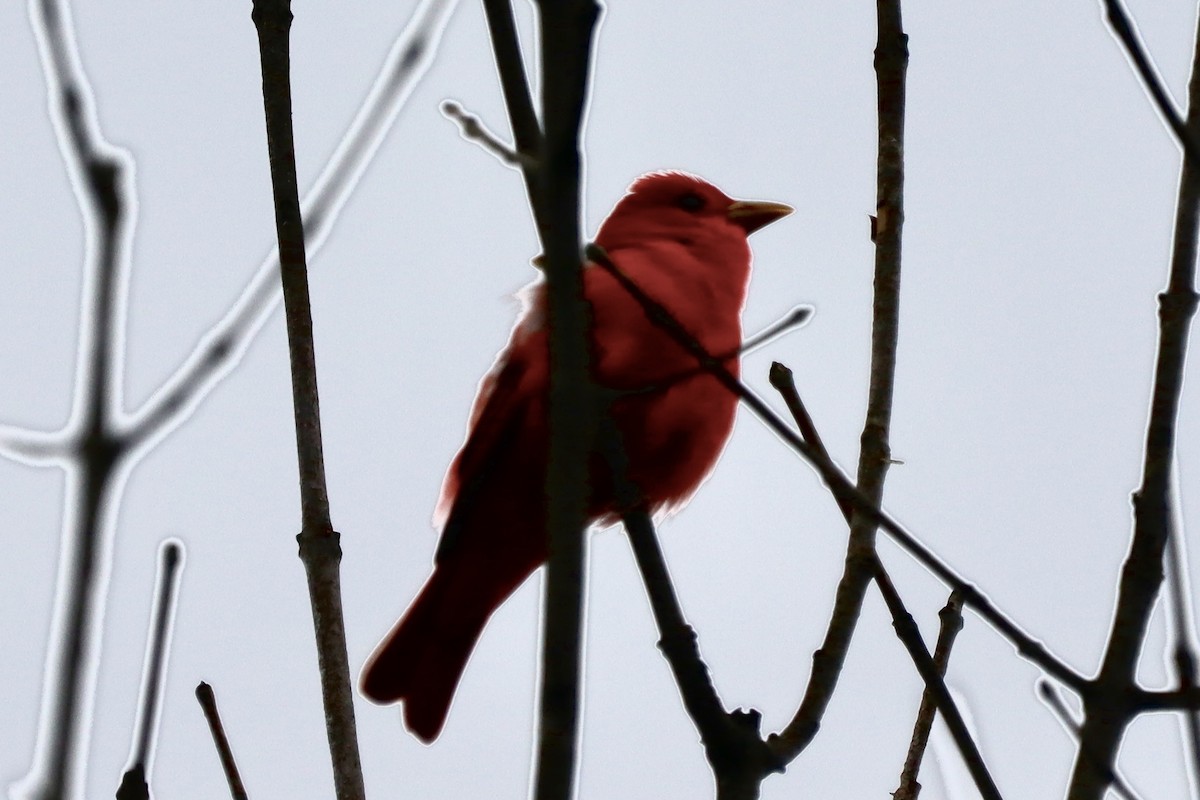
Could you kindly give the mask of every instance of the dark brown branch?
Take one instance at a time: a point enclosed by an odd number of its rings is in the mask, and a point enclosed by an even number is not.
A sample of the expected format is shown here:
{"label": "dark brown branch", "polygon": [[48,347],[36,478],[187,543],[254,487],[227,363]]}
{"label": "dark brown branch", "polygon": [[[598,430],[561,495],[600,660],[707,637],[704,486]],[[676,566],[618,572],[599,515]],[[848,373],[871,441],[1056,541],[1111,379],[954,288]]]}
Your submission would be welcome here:
{"label": "dark brown branch", "polygon": [[[917,800],[921,787],[918,777],[937,708],[934,696],[928,686],[922,695],[913,733],[897,790],[892,795],[895,800]],[[952,592],[946,606],[939,612],[940,630],[934,653],[934,663],[938,676],[945,677],[953,643],[963,625],[961,596]]]}
{"label": "dark brown branch", "polygon": [[1167,291],[1159,295],[1159,333],[1149,420],[1147,426],[1141,487],[1133,494],[1134,518],[1133,538],[1120,576],[1116,605],[1105,653],[1095,681],[1095,690],[1084,696],[1084,718],[1080,731],[1080,742],[1068,791],[1068,800],[1100,800],[1111,781],[1118,747],[1134,711],[1125,704],[1125,694],[1136,685],[1136,671],[1150,617],[1163,581],[1163,558],[1171,524],[1171,471],[1175,450],[1176,427],[1190,325],[1198,302],[1194,284],[1197,236],[1200,229],[1200,160],[1188,142],[1200,137],[1200,30],[1198,26],[1190,80],[1186,132],[1177,132],[1185,149],[1178,191],[1173,247]]}
{"label": "dark brown branch", "polygon": [[600,9],[593,0],[562,2],[539,2],[543,78],[542,115],[545,126],[534,198],[546,261],[546,287],[550,369],[549,408],[550,438],[546,489],[549,548],[543,606],[545,618],[541,668],[541,689],[534,797],[538,800],[568,800],[572,797],[578,745],[587,484],[587,460],[595,442],[595,392],[590,379],[588,344],[588,312],[583,294],[580,217],[580,164],[579,137],[588,85],[592,37]]}
{"label": "dark brown branch", "polygon": [[233,800],[247,800],[247,794],[230,747],[217,707],[214,692],[211,686],[202,680],[195,689],[195,693],[209,727]]}
{"label": "dark brown branch", "polygon": [[305,567],[314,622],[322,695],[336,794],[340,800],[366,797],[358,748],[340,590],[340,536],[332,527],[324,471],[316,369],[303,227],[297,184],[291,114],[289,31],[292,18],[289,0],[255,0],[252,15],[258,34],[262,68],[267,137],[289,349],[300,482],[302,529],[298,537],[300,556]]}

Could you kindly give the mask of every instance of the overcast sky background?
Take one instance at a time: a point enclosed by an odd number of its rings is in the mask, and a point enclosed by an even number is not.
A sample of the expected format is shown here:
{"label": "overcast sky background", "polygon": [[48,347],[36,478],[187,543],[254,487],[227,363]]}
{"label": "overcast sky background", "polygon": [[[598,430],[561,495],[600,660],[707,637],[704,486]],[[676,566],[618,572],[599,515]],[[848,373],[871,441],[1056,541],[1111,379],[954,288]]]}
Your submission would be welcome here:
{"label": "overcast sky background", "polygon": [[[1129,492],[1137,485],[1156,329],[1155,294],[1164,284],[1180,155],[1105,27],[1096,0],[964,4],[931,0],[904,6],[910,48],[902,315],[891,472],[884,505],[1034,635],[1087,675],[1099,663],[1130,528]],[[465,1],[453,15],[432,69],[414,93],[311,272],[331,508],[344,542],[343,581],[351,663],[356,670],[425,580],[437,538],[429,523],[444,470],[460,443],[476,384],[505,340],[538,247],[518,175],[460,138],[437,105],[453,97],[500,132],[507,129],[480,5]],[[745,379],[780,409],[765,377],[772,359],[788,363],[835,459],[853,470],[866,398],[873,249],[867,235],[875,201],[874,4],[710,1],[611,3],[600,25],[586,143],[585,229],[591,233],[637,174],[676,167],[707,177],[735,197],[788,201],[798,212],[752,237],[756,269],[744,320],[754,332],[800,302],[817,307],[809,326],[745,360]],[[130,477],[117,523],[87,796],[112,796],[128,751],[159,540],[178,535],[188,547],[152,785],[173,800],[224,796],[224,780],[192,691],[201,678],[213,684],[250,794],[311,799],[332,796],[304,575],[295,553],[298,500],[284,327],[276,314],[235,372]],[[79,42],[108,139],[134,154],[139,202],[127,325],[126,392],[131,409],[155,390],[234,300],[274,241],[258,65],[248,3],[169,4],[127,0],[73,5]],[[660,528],[671,570],[725,704],[760,708],[766,731],[778,731],[793,714],[825,627],[844,552],[845,525],[812,471],[744,411],[716,473],[688,508]],[[68,417],[77,335],[83,232],[47,114],[44,83],[24,3],[0,3],[0,251],[6,255],[0,311],[0,421],[52,431]],[[711,774],[670,679],[624,534],[614,529],[592,537],[580,798],[710,797]],[[524,797],[529,779],[540,586],[533,579],[494,617],[467,671],[443,736],[428,749],[404,732],[397,711],[359,703],[357,714],[368,790],[374,797]],[[841,683],[814,746],[764,787],[764,798],[885,798],[897,782],[922,685],[872,590]],[[0,776],[6,784],[27,772],[34,740],[62,517],[63,474],[0,461],[0,644]],[[1074,744],[1033,693],[1038,672],[979,619],[968,614],[948,678],[969,713],[986,759],[1006,798],[1061,797]],[[296,4],[292,77],[301,188],[310,186],[347,126],[414,3]],[[1168,800],[1187,796],[1176,717],[1142,717],[1129,733],[1120,766],[1143,797]],[[1183,98],[1196,13],[1184,0],[1140,1],[1131,9],[1171,92]],[[886,541],[880,553],[931,642],[946,589]],[[1183,521],[1198,518],[1197,397],[1185,391],[1178,442]],[[952,749],[937,749],[921,774],[927,800],[971,798]],[[1148,687],[1167,684],[1161,603],[1140,670]],[[532,41],[531,7],[517,2],[527,43]]]}

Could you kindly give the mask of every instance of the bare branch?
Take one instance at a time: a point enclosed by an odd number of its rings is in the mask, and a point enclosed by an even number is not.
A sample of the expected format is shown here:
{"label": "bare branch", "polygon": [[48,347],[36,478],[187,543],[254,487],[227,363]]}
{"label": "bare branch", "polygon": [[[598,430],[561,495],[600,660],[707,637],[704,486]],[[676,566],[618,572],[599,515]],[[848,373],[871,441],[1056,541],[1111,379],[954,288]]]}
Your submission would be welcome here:
{"label": "bare branch", "polygon": [[[899,786],[892,796],[896,800],[917,800],[921,786],[918,780],[919,772],[936,712],[936,701],[928,686],[922,695],[912,737],[902,772]],[[963,624],[961,595],[952,592],[946,605],[939,614],[941,624],[934,654],[934,665],[939,676],[945,676],[954,641]]]}
{"label": "bare branch", "polygon": [[247,800],[247,794],[235,761],[217,708],[214,691],[208,683],[201,681],[195,689],[195,694],[207,721],[233,800]]}
{"label": "bare branch", "polygon": [[1177,200],[1173,247],[1167,291],[1159,295],[1159,334],[1149,421],[1147,425],[1141,486],[1133,495],[1134,517],[1133,539],[1121,573],[1116,604],[1106,649],[1092,692],[1085,695],[1079,746],[1068,791],[1068,800],[1100,800],[1111,781],[1119,744],[1135,710],[1125,704],[1127,690],[1136,686],[1136,671],[1150,617],[1163,581],[1163,557],[1172,522],[1171,488],[1177,421],[1189,333],[1197,302],[1194,281],[1197,236],[1200,232],[1200,158],[1188,142],[1200,137],[1200,31],[1197,27],[1191,74],[1186,132],[1176,131],[1185,147]]}

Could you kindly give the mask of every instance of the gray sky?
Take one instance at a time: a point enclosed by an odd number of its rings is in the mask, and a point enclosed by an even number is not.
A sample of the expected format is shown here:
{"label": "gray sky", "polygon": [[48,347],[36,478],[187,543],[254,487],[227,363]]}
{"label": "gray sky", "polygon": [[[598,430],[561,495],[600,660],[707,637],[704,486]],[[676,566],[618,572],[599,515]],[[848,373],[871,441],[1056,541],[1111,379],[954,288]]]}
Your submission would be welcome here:
{"label": "gray sky", "polygon": [[[1137,483],[1155,334],[1155,295],[1164,282],[1179,155],[1090,0],[1058,3],[910,3],[907,208],[898,382],[886,507],[1033,634],[1089,675],[1101,654],[1130,525],[1128,495]],[[449,97],[506,131],[480,7],[464,2],[451,20],[438,55],[313,266],[312,282],[331,502],[345,552],[343,578],[351,662],[357,668],[424,581],[437,537],[429,522],[444,470],[460,442],[476,384],[505,340],[537,246],[519,177],[462,139],[436,108]],[[638,173],[670,167],[697,172],[736,197],[788,201],[798,213],[753,236],[756,269],[744,320],[753,332],[802,301],[818,309],[809,326],[745,360],[745,379],[779,408],[765,378],[771,359],[789,364],[834,457],[852,469],[864,410],[868,359],[875,145],[872,5],[765,3],[735,14],[728,3],[612,3],[601,24],[587,134],[586,230],[592,231]],[[178,799],[221,796],[224,782],[191,690],[201,678],[213,684],[250,793],[268,797],[331,796],[306,589],[295,549],[298,509],[284,329],[275,315],[239,367],[129,478],[117,525],[87,795],[110,795],[127,754],[158,541],[175,534],[188,548],[154,775],[156,791]],[[230,305],[271,245],[273,233],[256,46],[247,3],[187,6],[125,0],[74,6],[79,42],[108,138],[135,156],[139,202],[127,326],[127,403],[142,403]],[[813,472],[744,412],[723,460],[695,501],[660,529],[677,587],[726,705],[760,708],[766,730],[780,730],[794,711],[825,625],[844,550],[844,524]],[[0,316],[0,422],[51,430],[67,419],[77,334],[82,228],[52,134],[36,49],[22,3],[0,5],[1,247],[7,258]],[[624,535],[614,529],[592,537],[581,798],[706,797],[712,779],[667,671]],[[529,779],[539,587],[532,580],[495,616],[469,666],[442,738],[426,749],[404,732],[395,709],[357,708],[368,790],[378,797],[523,797]],[[873,592],[817,743],[764,788],[764,797],[882,797],[895,788],[921,686]],[[15,780],[27,770],[34,737],[62,514],[62,473],[0,461],[1,564],[0,779]],[[1059,797],[1074,746],[1032,691],[1038,672],[978,618],[969,615],[952,660],[950,683],[970,712],[984,754],[1005,797]],[[310,185],[337,143],[412,5],[296,6],[292,53],[300,185]],[[1176,718],[1155,715],[1133,725],[1120,762],[1132,785],[1157,800],[1186,796]],[[1183,0],[1131,5],[1169,89],[1183,96],[1195,16]],[[946,590],[889,542],[881,545],[884,561],[930,640]],[[1196,398],[1184,392],[1179,457],[1184,523],[1196,516]],[[957,755],[944,748],[926,763],[923,797],[956,799]],[[1147,686],[1166,684],[1161,606],[1140,669]]]}

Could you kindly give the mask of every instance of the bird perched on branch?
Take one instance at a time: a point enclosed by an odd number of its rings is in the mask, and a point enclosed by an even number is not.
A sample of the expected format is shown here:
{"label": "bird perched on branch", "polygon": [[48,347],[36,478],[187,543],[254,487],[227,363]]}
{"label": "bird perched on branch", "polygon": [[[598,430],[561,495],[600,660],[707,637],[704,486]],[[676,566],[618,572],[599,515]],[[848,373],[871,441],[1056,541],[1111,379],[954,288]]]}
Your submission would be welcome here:
{"label": "bird perched on branch", "polygon": [[[446,475],[435,522],[443,527],[432,574],[408,610],[372,655],[361,678],[364,695],[378,703],[403,701],[406,726],[426,743],[439,735],[466,663],[489,617],[548,556],[546,477],[549,445],[548,422],[549,364],[544,285],[539,283],[490,373],[482,380],[469,421],[467,438]],[[732,430],[737,399],[697,365],[697,361],[650,321],[640,304],[603,268],[584,266],[584,292],[591,309],[591,378],[612,399],[607,411],[624,446],[628,479],[652,511],[679,505],[692,494],[714,466]],[[751,270],[747,235],[793,210],[780,203],[733,200],[704,180],[681,172],[657,172],[638,178],[601,226],[594,241],[624,273],[660,304],[710,353],[721,356],[736,375],[742,335],[740,319]],[[588,517],[595,522],[620,513],[605,459],[595,450],[589,462]]]}

